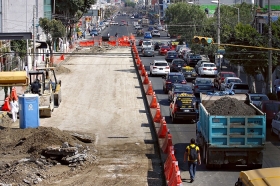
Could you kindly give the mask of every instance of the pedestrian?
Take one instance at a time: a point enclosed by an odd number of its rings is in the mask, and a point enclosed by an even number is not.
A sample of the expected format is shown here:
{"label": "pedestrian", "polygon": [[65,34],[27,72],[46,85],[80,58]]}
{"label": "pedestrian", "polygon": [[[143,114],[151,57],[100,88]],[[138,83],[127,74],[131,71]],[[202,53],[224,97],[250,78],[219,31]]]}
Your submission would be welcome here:
{"label": "pedestrian", "polygon": [[195,144],[195,140],[193,137],[190,142],[190,145],[186,147],[186,150],[184,154],[184,161],[185,163],[187,158],[188,162],[188,165],[190,177],[191,180],[190,183],[194,182],[196,170],[196,166],[201,164],[200,152],[199,147]]}
{"label": "pedestrian", "polygon": [[10,101],[10,105],[12,114],[13,122],[16,122],[17,118],[17,115],[19,107],[18,103],[13,96],[11,103]]}
{"label": "pedestrian", "polygon": [[93,41],[95,36],[93,33],[92,36]]}
{"label": "pedestrian", "polygon": [[110,37],[110,33],[108,31],[107,36]]}
{"label": "pedestrian", "polygon": [[118,37],[118,33],[116,33],[115,35],[116,39]]}

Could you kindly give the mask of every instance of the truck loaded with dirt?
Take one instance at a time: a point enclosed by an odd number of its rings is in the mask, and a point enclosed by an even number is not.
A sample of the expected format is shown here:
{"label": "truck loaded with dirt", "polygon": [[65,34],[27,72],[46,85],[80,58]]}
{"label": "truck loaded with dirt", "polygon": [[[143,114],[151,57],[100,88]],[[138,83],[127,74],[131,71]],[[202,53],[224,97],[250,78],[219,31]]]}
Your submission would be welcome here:
{"label": "truck loaded with dirt", "polygon": [[202,159],[205,161],[206,167],[210,168],[215,167],[220,167],[223,165],[245,166],[252,167],[262,167],[263,153],[266,137],[266,115],[252,104],[245,104],[246,94],[238,94],[229,96],[219,96],[205,95],[201,94],[201,102],[199,108],[199,121],[197,125],[197,141],[202,151]]}

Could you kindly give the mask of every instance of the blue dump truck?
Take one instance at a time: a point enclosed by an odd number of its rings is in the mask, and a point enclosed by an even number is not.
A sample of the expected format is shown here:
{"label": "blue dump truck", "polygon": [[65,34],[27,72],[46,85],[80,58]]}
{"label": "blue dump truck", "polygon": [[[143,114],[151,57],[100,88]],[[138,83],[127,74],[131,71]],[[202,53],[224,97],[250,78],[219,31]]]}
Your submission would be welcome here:
{"label": "blue dump truck", "polygon": [[[214,96],[201,94],[201,102],[199,106],[199,121],[197,124],[197,144],[201,150],[201,156],[205,163],[207,168],[218,168],[223,165],[246,166],[252,168],[262,168],[263,153],[266,137],[266,115],[252,104],[246,104],[246,95],[242,94],[223,96]],[[248,110],[254,111],[246,115]],[[213,114],[213,112],[217,112],[218,114]]]}

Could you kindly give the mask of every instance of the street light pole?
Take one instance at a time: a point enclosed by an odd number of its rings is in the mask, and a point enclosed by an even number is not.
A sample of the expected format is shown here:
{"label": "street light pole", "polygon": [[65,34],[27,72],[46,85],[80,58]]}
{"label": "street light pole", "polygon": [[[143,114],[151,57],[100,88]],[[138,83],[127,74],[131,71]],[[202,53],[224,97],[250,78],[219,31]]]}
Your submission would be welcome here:
{"label": "street light pole", "polygon": [[[220,43],[220,0],[218,0],[218,8],[217,23],[218,21],[217,30],[217,37],[218,49],[219,51]],[[220,72],[222,68],[220,55],[218,53],[219,57],[219,60]]]}

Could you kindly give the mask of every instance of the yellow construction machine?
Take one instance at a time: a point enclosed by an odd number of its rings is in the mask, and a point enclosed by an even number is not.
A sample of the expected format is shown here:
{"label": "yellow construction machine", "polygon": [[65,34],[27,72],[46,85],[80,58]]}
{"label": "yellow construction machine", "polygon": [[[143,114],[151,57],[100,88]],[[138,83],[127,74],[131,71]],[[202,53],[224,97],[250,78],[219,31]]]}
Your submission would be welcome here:
{"label": "yellow construction machine", "polygon": [[38,94],[39,96],[39,109],[40,117],[51,117],[52,111],[53,111],[55,106],[58,108],[62,100],[61,97],[61,81],[58,81],[55,75],[54,67],[41,67],[39,68],[38,68],[34,71],[30,71],[28,72],[29,76],[29,91],[27,92],[34,94]]}

